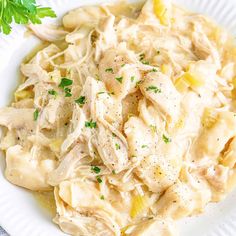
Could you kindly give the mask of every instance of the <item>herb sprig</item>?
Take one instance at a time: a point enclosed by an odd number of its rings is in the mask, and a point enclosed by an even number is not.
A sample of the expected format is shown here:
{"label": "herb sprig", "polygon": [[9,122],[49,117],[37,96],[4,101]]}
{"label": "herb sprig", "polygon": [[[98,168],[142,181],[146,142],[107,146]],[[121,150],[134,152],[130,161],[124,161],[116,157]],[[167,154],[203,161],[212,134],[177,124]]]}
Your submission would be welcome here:
{"label": "herb sprig", "polygon": [[10,34],[11,30],[11,24],[14,22],[18,24],[26,24],[30,23],[37,24],[42,24],[41,19],[47,17],[56,17],[55,13],[51,8],[47,7],[43,7],[39,6],[36,4],[36,0],[0,0],[0,32],[2,32],[5,34]]}

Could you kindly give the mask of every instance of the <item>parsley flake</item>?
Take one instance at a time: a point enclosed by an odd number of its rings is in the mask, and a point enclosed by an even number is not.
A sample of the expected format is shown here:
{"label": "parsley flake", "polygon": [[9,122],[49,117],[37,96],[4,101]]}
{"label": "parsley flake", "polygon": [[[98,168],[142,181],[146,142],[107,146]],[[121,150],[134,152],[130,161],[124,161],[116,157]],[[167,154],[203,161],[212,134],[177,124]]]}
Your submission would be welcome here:
{"label": "parsley flake", "polygon": [[153,72],[157,72],[159,71],[155,68],[154,68],[150,71]]}
{"label": "parsley flake", "polygon": [[142,145],[141,148],[147,148],[149,146],[145,145]]}
{"label": "parsley flake", "polygon": [[98,183],[102,183],[102,179],[98,176],[96,178],[98,182]]}
{"label": "parsley flake", "polygon": [[112,170],[112,174],[116,174],[115,170]]}
{"label": "parsley flake", "polygon": [[163,140],[166,144],[171,142],[171,138],[169,138],[163,134],[162,137]]}
{"label": "parsley flake", "polygon": [[139,55],[139,60],[141,61],[145,58],[145,54],[143,53]]}
{"label": "parsley flake", "polygon": [[109,72],[114,73],[112,68],[108,68],[104,71],[107,72]]}
{"label": "parsley flake", "polygon": [[34,120],[35,122],[38,118],[39,115],[39,111],[40,110],[36,109],[33,114]]}
{"label": "parsley flake", "polygon": [[79,98],[74,101],[81,106],[85,104],[85,96],[80,96]]}
{"label": "parsley flake", "polygon": [[103,200],[105,199],[104,195],[101,195],[100,199]]}
{"label": "parsley flake", "polygon": [[120,83],[122,83],[123,77],[116,77],[115,79]]}
{"label": "parsley flake", "polygon": [[52,95],[56,97],[58,94],[54,89],[52,89],[48,91],[48,94]]}
{"label": "parsley flake", "polygon": [[60,88],[64,88],[73,84],[73,81],[65,77],[64,77],[60,79],[62,80],[61,81],[59,85]]}
{"label": "parsley flake", "polygon": [[131,82],[133,82],[135,78],[135,76],[131,76],[130,80],[131,78]]}
{"label": "parsley flake", "polygon": [[120,149],[120,145],[117,143],[115,144],[116,150],[119,150]]}
{"label": "parsley flake", "polygon": [[92,128],[90,129],[95,128],[97,127],[97,125],[95,121],[94,123],[91,119],[90,121],[86,121],[85,124],[86,129],[87,128]]}
{"label": "parsley flake", "polygon": [[100,168],[96,166],[93,166],[92,165],[91,170],[97,174],[99,174],[101,170]]}
{"label": "parsley flake", "polygon": [[153,91],[155,93],[161,93],[161,89],[160,89],[155,86],[152,85],[148,87],[147,86],[146,91]]}

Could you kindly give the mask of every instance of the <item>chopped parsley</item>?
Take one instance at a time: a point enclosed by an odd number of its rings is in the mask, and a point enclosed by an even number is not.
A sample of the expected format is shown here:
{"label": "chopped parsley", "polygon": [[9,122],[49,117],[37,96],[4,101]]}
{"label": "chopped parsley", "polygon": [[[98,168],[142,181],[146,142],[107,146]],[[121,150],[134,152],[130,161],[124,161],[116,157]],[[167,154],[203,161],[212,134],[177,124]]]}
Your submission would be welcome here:
{"label": "chopped parsley", "polygon": [[52,95],[56,97],[58,94],[54,89],[52,89],[48,91],[48,94]]}
{"label": "chopped parsley", "polygon": [[141,61],[145,58],[145,54],[143,53],[139,55],[139,60]]}
{"label": "chopped parsley", "polygon": [[135,76],[131,76],[130,80],[131,78],[131,82],[133,82],[135,78]]}
{"label": "chopped parsley", "polygon": [[125,63],[120,66],[123,67],[126,65],[126,64]]}
{"label": "chopped parsley", "polygon": [[122,83],[123,77],[121,77],[123,76],[119,77],[114,78],[120,83]]}
{"label": "chopped parsley", "polygon": [[111,68],[107,68],[105,71],[105,72],[109,72],[114,73],[113,69]]}
{"label": "chopped parsley", "polygon": [[67,88],[64,88],[65,93],[65,97],[71,97],[72,96],[71,91],[71,89],[66,87]]}
{"label": "chopped parsley", "polygon": [[159,71],[155,68],[154,68],[150,71],[153,72],[157,72]]}
{"label": "chopped parsley", "polygon": [[149,146],[145,145],[142,145],[141,148],[147,148]]}
{"label": "chopped parsley", "polygon": [[60,88],[64,89],[65,93],[65,97],[70,97],[72,96],[71,91],[71,89],[67,87],[73,84],[73,81],[65,77],[64,77],[60,79],[62,80],[61,81],[59,85]]}
{"label": "chopped parsley", "polygon": [[102,179],[98,176],[96,178],[98,182],[98,183],[102,183]]}
{"label": "chopped parsley", "polygon": [[74,101],[81,106],[85,104],[85,96],[80,96],[79,98]]}
{"label": "chopped parsley", "polygon": [[112,170],[112,174],[116,174],[115,170]]}
{"label": "chopped parsley", "polygon": [[147,61],[143,61],[141,62],[145,65],[149,65],[150,63]]}
{"label": "chopped parsley", "polygon": [[38,118],[39,115],[39,111],[40,110],[36,109],[33,114],[34,120],[35,122]]}
{"label": "chopped parsley", "polygon": [[93,166],[92,165],[91,170],[97,174],[99,174],[101,170],[100,168],[96,166]]}
{"label": "chopped parsley", "polygon": [[157,133],[157,129],[155,125],[150,125],[151,130],[155,133],[156,131]]}
{"label": "chopped parsley", "polygon": [[104,92],[99,92],[98,95],[106,93]]}
{"label": "chopped parsley", "polygon": [[87,128],[92,128],[90,129],[95,128],[97,127],[97,125],[95,121],[94,123],[91,119],[90,121],[86,121],[85,124],[86,129]]}
{"label": "chopped parsley", "polygon": [[113,135],[111,136],[116,137],[116,134],[114,133],[111,134]]}
{"label": "chopped parsley", "polygon": [[65,77],[61,78],[61,83],[60,81],[59,87],[64,89],[64,88],[73,84],[73,81]]}
{"label": "chopped parsley", "polygon": [[162,137],[163,141],[166,143],[170,143],[171,142],[171,138],[169,138],[163,134]]}
{"label": "chopped parsley", "polygon": [[104,195],[101,195],[100,199],[103,200],[105,199]]}
{"label": "chopped parsley", "polygon": [[115,146],[117,151],[118,150],[120,149],[120,145],[116,143]]}
{"label": "chopped parsley", "polygon": [[152,85],[148,87],[147,86],[146,91],[153,91],[155,93],[161,93],[161,89],[160,89],[155,86]]}

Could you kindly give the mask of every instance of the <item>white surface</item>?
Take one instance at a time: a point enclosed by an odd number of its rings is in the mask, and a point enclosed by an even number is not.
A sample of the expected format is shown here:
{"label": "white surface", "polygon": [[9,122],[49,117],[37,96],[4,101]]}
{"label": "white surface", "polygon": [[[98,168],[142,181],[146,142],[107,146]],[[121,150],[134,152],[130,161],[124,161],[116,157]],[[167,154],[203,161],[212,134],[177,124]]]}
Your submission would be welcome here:
{"label": "white surface", "polygon": [[[60,236],[64,235],[51,221],[51,216],[44,210],[40,207],[30,192],[12,185],[5,180],[3,175],[4,167],[4,160],[3,155],[0,155],[0,225],[12,236]],[[27,38],[23,37],[25,28],[21,26],[15,26],[11,36],[0,36],[0,107],[8,104],[10,100],[13,91],[16,87],[18,83],[18,70],[21,60],[40,42],[32,36]],[[236,236],[236,190],[222,202],[217,204],[210,204],[202,215],[184,220],[180,222],[180,226],[181,236]],[[220,24],[226,27],[236,36],[236,0],[175,0],[173,1],[192,11],[203,13],[211,17]],[[82,1],[68,0],[55,0],[51,1],[47,0],[38,2],[46,6],[51,6],[57,13],[59,17],[67,11],[76,7],[82,5]],[[102,0],[85,0],[86,4],[106,2]]]}

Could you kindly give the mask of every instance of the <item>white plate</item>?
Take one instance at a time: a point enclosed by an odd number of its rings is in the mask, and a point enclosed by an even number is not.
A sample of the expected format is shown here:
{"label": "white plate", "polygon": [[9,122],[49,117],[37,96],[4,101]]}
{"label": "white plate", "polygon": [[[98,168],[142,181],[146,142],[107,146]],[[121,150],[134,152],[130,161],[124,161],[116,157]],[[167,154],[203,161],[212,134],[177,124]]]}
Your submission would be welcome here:
{"label": "white plate", "polygon": [[[39,205],[30,192],[26,191],[7,182],[3,176],[4,166],[4,159],[1,155],[0,160],[0,225],[6,229],[11,236],[60,236],[64,235],[51,221],[51,216],[43,209]],[[9,36],[0,36],[0,107],[7,105],[10,101],[11,95],[18,83],[18,68],[22,60],[39,42],[35,37],[24,37],[24,27],[20,26],[14,26],[13,33]],[[180,221],[181,236],[236,236],[236,190],[222,202],[217,204],[210,204],[207,208],[204,214],[197,217],[190,218]],[[236,0],[175,0],[175,2],[192,11],[202,13],[211,17],[220,24],[228,29],[236,36]],[[51,6],[57,13],[59,17],[69,10],[82,5],[82,1],[62,0],[43,0],[38,2],[46,6]],[[104,2],[104,0],[85,0],[86,4],[99,3]]]}

